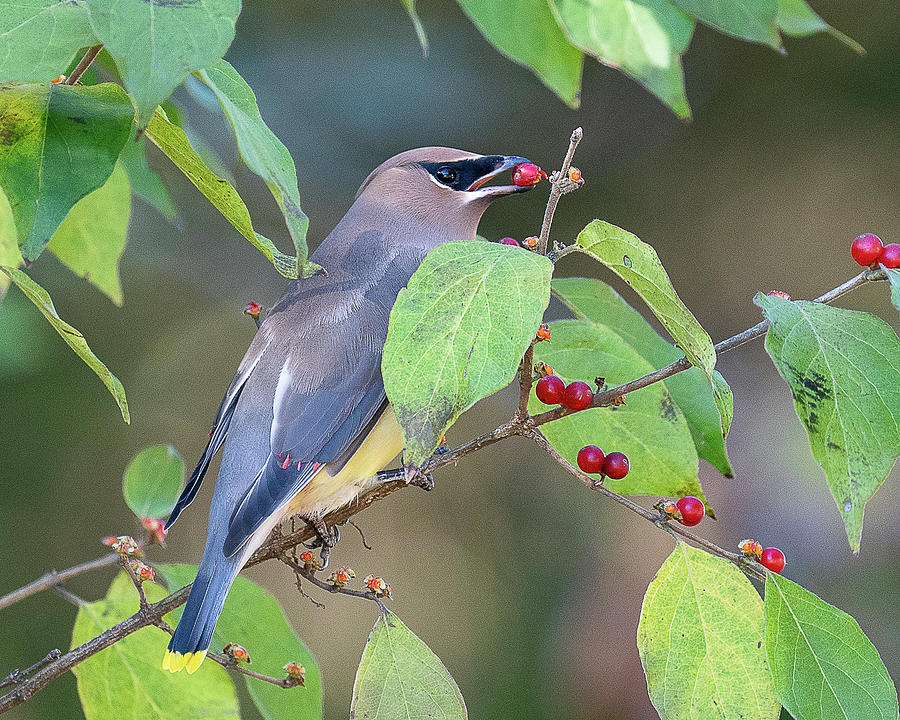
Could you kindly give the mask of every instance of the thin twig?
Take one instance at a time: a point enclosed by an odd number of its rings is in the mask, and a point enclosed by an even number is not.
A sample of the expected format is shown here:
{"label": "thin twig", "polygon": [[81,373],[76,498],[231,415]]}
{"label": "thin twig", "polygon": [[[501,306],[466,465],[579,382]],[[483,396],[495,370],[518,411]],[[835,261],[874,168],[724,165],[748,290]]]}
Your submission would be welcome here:
{"label": "thin twig", "polygon": [[98,44],[89,48],[78,64],[63,84],[70,85],[75,85],[100,53],[103,48],[103,44]]}
{"label": "thin twig", "polygon": [[58,595],[72,604],[77,607],[80,607],[86,604],[86,601],[76,594],[70,591],[61,585],[57,585],[52,588],[52,592]]}
{"label": "thin twig", "polygon": [[20,588],[0,597],[0,610],[33,595],[53,587],[67,580],[83,573],[97,569],[114,565],[118,562],[118,553],[110,553],[94,560],[79,564],[62,571],[50,570],[36,580]]}
{"label": "thin twig", "polygon": [[747,574],[759,580],[765,581],[765,574],[762,569],[749,562],[741,555],[724,549],[708,540],[685,529],[681,525],[670,524],[665,517],[642,506],[630,499],[611,490],[607,486],[581,471],[566,460],[549,442],[539,430],[532,430],[525,435],[531,439],[565,469],[581,481],[587,487],[608,497],[644,518],[660,528],[682,536],[711,553],[732,562]]}
{"label": "thin twig", "polygon": [[143,586],[143,582],[137,574],[131,564],[131,557],[124,554],[120,556],[120,564],[128,575],[137,591],[139,598],[139,606],[142,611],[146,611],[149,606]]}
{"label": "thin twig", "polygon": [[279,559],[286,565],[290,567],[296,574],[320,588],[334,594],[340,594],[363,599],[375,602],[385,614],[387,609],[382,600],[369,590],[363,591],[334,585],[316,577],[314,571],[309,570],[286,555],[282,555]]}
{"label": "thin twig", "polygon": [[549,235],[555,211],[560,198],[564,194],[568,176],[568,172],[575,150],[583,136],[583,129],[579,127],[572,132],[567,152],[560,171],[551,178],[551,189],[542,224],[540,236],[535,251],[543,255],[547,254]]}
{"label": "thin twig", "polygon": [[27,668],[23,670],[17,668],[12,671],[4,678],[0,682],[0,688],[19,683],[31,673],[57,659],[63,654],[59,649],[54,649],[48,653],[45,657]]}

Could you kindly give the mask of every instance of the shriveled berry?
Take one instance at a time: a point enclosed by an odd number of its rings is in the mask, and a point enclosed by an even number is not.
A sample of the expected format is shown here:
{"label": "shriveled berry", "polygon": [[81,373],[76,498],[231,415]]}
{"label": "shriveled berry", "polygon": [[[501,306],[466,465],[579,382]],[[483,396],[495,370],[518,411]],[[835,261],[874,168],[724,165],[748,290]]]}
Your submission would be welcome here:
{"label": "shriveled berry", "polygon": [[51,83],[56,84],[60,84],[65,83],[66,79],[67,79],[66,75],[59,75],[50,81]]}
{"label": "shriveled berry", "polygon": [[603,463],[602,472],[608,477],[616,480],[624,478],[628,473],[630,469],[630,463],[628,458],[623,452],[613,452],[606,455]]}
{"label": "shriveled berry", "polygon": [[685,526],[694,526],[701,522],[705,514],[705,508],[703,502],[698,498],[694,496],[685,496],[678,500],[676,504],[682,516],[681,521]]}
{"label": "shriveled berry", "polygon": [[892,243],[884,247],[877,261],[882,264],[887,268],[896,268],[900,267],[900,244]]}
{"label": "shriveled berry", "polygon": [[787,293],[782,291],[776,290],[772,290],[774,291],[766,292],[767,296],[773,296],[782,298],[787,300],[791,300],[791,296]]}
{"label": "shriveled berry", "polygon": [[248,664],[251,663],[249,652],[242,646],[236,643],[229,643],[224,646],[223,651],[225,654],[232,658],[238,663],[244,663]]}
{"label": "shriveled berry", "polygon": [[577,455],[577,463],[579,468],[586,473],[601,473],[605,456],[604,452],[598,446],[590,445],[582,448]]}
{"label": "shriveled berry", "polygon": [[877,235],[870,233],[866,233],[856,237],[851,244],[851,255],[858,264],[862,266],[868,266],[877,261],[883,250],[883,245],[881,240]]}
{"label": "shriveled berry", "polygon": [[590,407],[593,397],[593,393],[590,387],[587,383],[580,381],[575,381],[566,386],[562,402],[562,405],[573,410],[583,410]]}
{"label": "shriveled berry", "polygon": [[538,166],[532,163],[523,163],[518,165],[513,169],[512,176],[512,181],[515,186],[529,186],[537,184],[542,177],[547,178],[546,173]]}
{"label": "shriveled berry", "polygon": [[305,668],[301,663],[293,661],[286,664],[283,669],[286,673],[287,677],[296,682],[301,686],[305,684]]}
{"label": "shriveled berry", "polygon": [[534,249],[538,244],[540,239],[536,236],[529,236],[524,239],[522,244],[529,249]]}
{"label": "shriveled berry", "polygon": [[542,323],[539,328],[536,334],[536,339],[539,341],[549,341],[551,337],[551,332],[546,323]]}
{"label": "shriveled berry", "polygon": [[774,547],[764,548],[760,557],[760,563],[765,567],[775,573],[781,573],[785,566],[786,562],[785,555],[780,549]]}
{"label": "shriveled berry", "polygon": [[386,597],[392,600],[392,593],[391,586],[382,578],[371,574],[364,579],[365,586],[377,597]]}
{"label": "shriveled berry", "polygon": [[499,242],[501,244],[519,247],[519,243],[516,239],[509,237],[503,237]]}
{"label": "shriveled berry", "polygon": [[566,387],[565,383],[558,376],[552,375],[547,375],[538,381],[536,387],[536,395],[541,402],[548,405],[553,405],[562,403]]}
{"label": "shriveled berry", "polygon": [[575,183],[582,182],[583,178],[581,171],[577,167],[571,166],[568,171],[568,176],[571,181]]}

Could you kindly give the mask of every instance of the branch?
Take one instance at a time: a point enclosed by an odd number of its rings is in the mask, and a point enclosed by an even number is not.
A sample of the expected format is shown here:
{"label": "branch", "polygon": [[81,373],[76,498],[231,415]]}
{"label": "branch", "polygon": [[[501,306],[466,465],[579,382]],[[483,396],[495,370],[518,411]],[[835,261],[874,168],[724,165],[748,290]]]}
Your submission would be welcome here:
{"label": "branch", "polygon": [[[686,358],[682,358],[665,367],[654,371],[642,377],[594,395],[590,408],[610,406],[620,397],[666,379],[680,372],[690,369],[694,365]],[[869,282],[886,280],[887,276],[884,270],[866,270],[811,302],[829,303],[841,296]],[[770,322],[766,319],[753,326],[715,345],[716,354],[727,352],[765,334],[770,326]],[[576,412],[565,408],[556,408],[531,417],[531,428]]]}
{"label": "branch", "polygon": [[302,565],[287,555],[282,555],[279,559],[293,570],[300,577],[307,580],[322,589],[333,594],[340,594],[372,601],[376,603],[381,611],[386,614],[388,611],[382,600],[370,590],[356,590],[331,584],[315,576],[314,571],[308,570]]}
{"label": "branch", "polygon": [[557,205],[561,196],[567,192],[568,172],[575,150],[583,136],[583,129],[579,127],[572,132],[567,153],[564,159],[561,169],[550,178],[551,190],[544,216],[540,236],[535,251],[542,255],[547,255],[548,242],[550,230]]}
{"label": "branch", "polygon": [[119,557],[117,553],[109,553],[103,557],[71,567],[62,571],[50,570],[34,581],[20,588],[0,597],[0,610],[33,595],[58,585],[80,574],[119,563]]}
{"label": "branch", "polygon": [[661,529],[682,536],[713,554],[723,558],[737,565],[742,571],[758,580],[765,581],[765,572],[755,564],[747,561],[742,555],[728,551],[706,539],[687,530],[679,524],[671,524],[666,516],[653,512],[630,499],[613,491],[600,482],[581,471],[566,460],[549,442],[539,430],[526,432],[526,437],[531,439],[565,469],[577,478],[590,489],[601,493],[639,515]]}
{"label": "branch", "polygon": [[99,54],[103,48],[103,44],[98,44],[89,48],[76,67],[65,81],[64,84],[69,85],[73,85],[77,83]]}

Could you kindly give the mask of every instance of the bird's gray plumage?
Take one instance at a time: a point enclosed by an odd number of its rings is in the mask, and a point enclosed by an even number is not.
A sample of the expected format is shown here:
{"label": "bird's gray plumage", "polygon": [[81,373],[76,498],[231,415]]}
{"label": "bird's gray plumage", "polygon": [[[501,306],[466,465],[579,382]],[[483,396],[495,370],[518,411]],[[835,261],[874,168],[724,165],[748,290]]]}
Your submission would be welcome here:
{"label": "bird's gray plumage", "polygon": [[387,406],[380,365],[390,311],[398,295],[429,251],[443,242],[474,240],[479,218],[494,196],[519,190],[499,188],[461,192],[441,186],[420,163],[452,163],[480,179],[525,159],[478,155],[445,148],[425,148],[395,156],[373,172],[364,182],[352,207],[310,258],[327,271],[293,283],[262,324],[220,406],[207,447],[166,526],[170,525],[194,498],[211,459],[225,440],[223,456],[210,511],[208,537],[201,566],[182,619],[169,647],[183,654],[206,649],[229,585],[260,540],[256,535],[315,475],[321,464],[333,475],[348,460]]}

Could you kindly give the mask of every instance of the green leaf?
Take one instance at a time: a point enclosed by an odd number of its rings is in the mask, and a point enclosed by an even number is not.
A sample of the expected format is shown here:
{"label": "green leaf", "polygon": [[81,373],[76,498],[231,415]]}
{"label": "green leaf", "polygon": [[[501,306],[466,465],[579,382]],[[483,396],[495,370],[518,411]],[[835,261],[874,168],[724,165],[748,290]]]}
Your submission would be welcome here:
{"label": "green leaf", "polygon": [[51,239],[48,247],[62,262],[78,275],[88,280],[104,293],[117,305],[122,306],[123,295],[118,272],[118,261],[125,247],[130,211],[131,194],[127,174],[118,163],[106,183],[79,201],[72,209]]}
{"label": "green leaf", "polygon": [[522,355],[533,340],[547,306],[552,265],[547,258],[525,250],[499,244],[476,242],[446,242],[430,252],[398,297],[392,309],[382,363],[385,388],[403,432],[406,464],[421,464],[436,449],[444,433],[462,413],[479,400],[506,386],[514,377]]}
{"label": "green leaf", "polygon": [[716,352],[710,337],[679,298],[653,247],[641,241],[634,235],[611,224],[595,219],[579,235],[576,242],[585,252],[593,256],[633,288],[656,316],[692,364],[701,368],[711,379],[716,360]]}
{"label": "green leaf", "polygon": [[809,6],[805,0],[778,0],[778,12],[776,18],[777,26],[786,34],[792,36],[807,36],[825,31],[859,54],[865,54],[864,48],[856,41],[828,24]]}
{"label": "green leaf", "polygon": [[672,0],[675,4],[701,21],[725,33],[750,41],[768,45],[776,49],[781,48],[781,41],[776,26],[777,0]]}
{"label": "green leaf", "polygon": [[766,664],[763,642],[763,604],[758,594],[744,574],[731,563],[679,541],[649,586],[644,598],[637,634],[637,643],[647,679],[650,697],[662,720],[778,720],[780,708]]}
{"label": "green leaf", "polygon": [[0,266],[0,274],[4,274],[19,288],[47,319],[57,332],[73,350],[101,379],[115,399],[126,423],[130,423],[130,416],[123,386],[116,376],[112,374],[90,349],[84,337],[78,330],[61,319],[58,315],[49,294],[21,270],[5,266]]}
{"label": "green leaf", "polygon": [[580,104],[580,93],[583,58],[581,51],[571,45],[561,31],[553,16],[546,0],[457,0],[465,13],[493,46],[503,55],[532,70],[545,85],[552,90],[571,108],[577,108]]}
{"label": "green leaf", "polygon": [[[677,347],[664,340],[642,316],[636,311],[611,287],[599,280],[586,278],[557,278],[552,281],[552,291],[578,318],[609,326],[616,332],[656,369],[664,367],[684,356]],[[698,455],[709,462],[728,478],[733,476],[724,441],[730,426],[733,410],[733,399],[730,388],[718,372],[713,372],[713,384],[699,368],[691,368],[664,381],[673,399],[684,414],[691,432]]]}
{"label": "green leaf", "polygon": [[233,40],[235,24],[241,9],[241,0],[118,0],[87,0],[92,24],[96,35],[116,62],[121,77],[137,111],[136,121],[141,129],[147,125],[156,107],[195,70],[205,67],[222,57]]}
{"label": "green leaf", "polygon": [[71,63],[79,49],[96,43],[89,19],[86,3],[82,0],[18,0],[3,4],[3,11],[0,15],[0,77],[5,81],[49,81],[64,72]]}
{"label": "green leaf", "polygon": [[[252,662],[250,669],[274,677],[284,677],[283,666],[292,661],[300,662],[306,670],[305,686],[286,690],[254,678],[243,676],[251,697],[266,720],[319,720],[323,714],[322,683],[321,673],[313,656],[295,634],[277,600],[267,591],[246,578],[239,576],[232,587],[222,614],[216,625],[213,637],[214,648],[219,652],[228,642],[235,642],[247,648]],[[175,590],[193,581],[198,568],[190,565],[162,565],[159,569],[163,572],[171,589]],[[167,616],[172,624],[178,623],[183,607]]]}
{"label": "green leaf", "polygon": [[444,720],[465,720],[468,716],[464,700],[457,685],[441,661],[424,642],[408,629],[396,614],[387,612],[379,615],[364,650],[354,684],[350,714],[351,720],[428,720],[435,717]]}
{"label": "green leaf", "polygon": [[[657,383],[628,395],[624,405],[591,409],[572,414],[541,426],[541,430],[554,447],[571,463],[575,465],[578,451],[587,444],[597,444],[607,452],[622,451],[630,458],[630,473],[622,480],[605,479],[605,484],[618,493],[669,496],[693,495],[704,498],[697,476],[698,460],[691,434],[683,414],[673,401],[663,384]],[[552,337],[550,342],[539,343],[535,348],[535,357],[551,365],[557,375],[567,382],[582,380],[592,385],[597,376],[603,377],[611,387],[651,372],[654,368],[630,346],[624,338],[606,326],[582,320],[564,320],[551,323]],[[529,410],[533,415],[546,410],[533,392],[529,402]]]}
{"label": "green leaf", "polygon": [[168,121],[161,110],[157,110],[151,119],[146,132],[147,137],[167,155],[170,159],[236,229],[271,261],[276,270],[285,277],[296,278],[297,258],[280,252],[271,241],[254,231],[248,209],[233,186],[211,171],[191,146],[183,130]]}
{"label": "green leaf", "polygon": [[39,255],[74,204],[106,181],[112,172],[117,158],[128,136],[132,118],[132,108],[121,88],[113,83],[82,87],[51,84],[8,84],[0,84],[0,183],[11,205],[17,228],[18,242],[25,260],[32,261]]}
{"label": "green leaf", "polygon": [[804,301],[795,302],[759,293],[753,301],[763,309],[771,324],[766,340],[766,349],[780,373],[791,388],[797,413],[807,430],[814,457],[824,468],[832,494],[840,511],[853,552],[859,551],[865,504],[881,485],[900,453],[900,340],[884,321],[867,313],[830,307],[823,304]]}
{"label": "green leaf", "polygon": [[782,704],[797,720],[896,720],[898,716],[898,701],[896,689],[877,651],[852,617],[795,583],[770,571],[767,575],[765,597],[766,653],[776,692]]}
{"label": "green leaf", "polygon": [[306,238],[309,219],[300,207],[297,175],[294,162],[288,150],[267,126],[260,115],[255,96],[251,88],[228,62],[220,60],[204,70],[199,71],[195,74],[214,92],[233,129],[241,155],[249,168],[266,182],[283,213],[295,248],[298,265],[303,266],[302,277],[308,277],[319,270],[320,266],[306,261],[308,252]]}
{"label": "green leaf", "polygon": [[166,220],[173,221],[178,217],[178,211],[169,192],[156,172],[150,167],[147,157],[147,146],[146,137],[142,136],[137,139],[131,137],[124,147],[119,157],[119,161],[127,173],[132,192],[156,209]]}
{"label": "green leaf", "polygon": [[666,0],[550,0],[550,5],[569,41],[604,64],[623,71],[644,86],[682,118],[690,118],[690,109],[685,93],[681,56],[687,48],[694,30],[694,20]]}
{"label": "green leaf", "polygon": [[889,282],[892,302],[897,309],[900,309],[900,269],[891,269],[882,267],[886,273]]}
{"label": "green leaf", "polygon": [[184,484],[185,467],[183,459],[174,447],[162,443],[146,448],[137,454],[126,469],[123,478],[123,496],[128,506],[138,518],[165,518],[172,510]]}
{"label": "green leaf", "polygon": [[[18,246],[12,210],[1,187],[0,189],[0,266],[15,268],[19,267],[23,262]],[[0,271],[0,300],[2,300],[11,281],[8,276]]]}
{"label": "green leaf", "polygon": [[[217,664],[208,661],[193,675],[164,671],[159,663],[169,635],[150,625],[126,637],[74,667],[79,697],[87,720],[120,720],[124,718],[151,718],[155,720],[183,720],[187,718],[203,718],[207,720],[235,720],[239,717],[237,699],[232,681],[227,672]],[[113,583],[105,599],[80,605],[71,640],[73,649],[138,611],[138,596],[126,573],[120,573]],[[167,595],[161,587],[149,582],[143,585],[149,601],[156,602]]]}
{"label": "green leaf", "polygon": [[424,55],[427,56],[428,52],[428,39],[423,25],[416,11],[415,4],[416,0],[402,0],[405,7],[413,24],[416,34]]}

